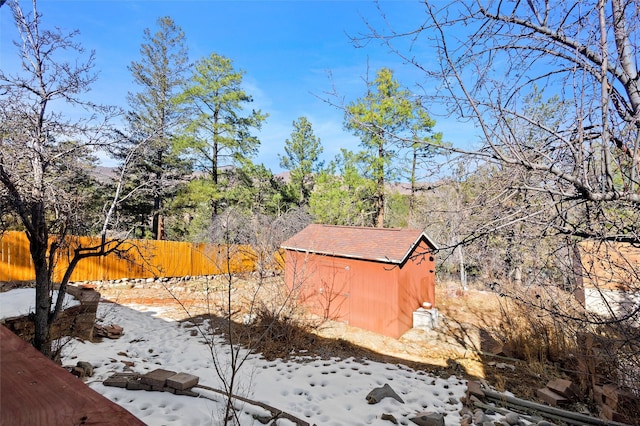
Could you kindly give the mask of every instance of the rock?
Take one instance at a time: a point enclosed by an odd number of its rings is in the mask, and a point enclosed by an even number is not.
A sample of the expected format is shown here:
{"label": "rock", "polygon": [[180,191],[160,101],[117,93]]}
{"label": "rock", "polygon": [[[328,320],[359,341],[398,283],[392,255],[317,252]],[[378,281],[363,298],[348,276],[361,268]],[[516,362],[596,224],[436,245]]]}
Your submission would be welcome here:
{"label": "rock", "polygon": [[535,424],[538,426],[556,426],[555,424],[544,420],[542,420]]}
{"label": "rock", "polygon": [[496,368],[501,369],[510,369],[513,371],[515,371],[515,365],[511,364],[503,363],[496,363],[495,366]]}
{"label": "rock", "polygon": [[73,375],[81,379],[85,377],[85,374],[84,369],[76,366],[75,367],[71,367],[70,371],[72,375]]}
{"label": "rock", "polygon": [[273,420],[273,416],[269,415],[263,415],[255,414],[256,413],[252,414],[252,417],[260,423],[263,424],[267,424]]}
{"label": "rock", "polygon": [[117,339],[123,335],[123,328],[117,325],[112,325],[106,326],[94,325],[94,335],[100,337],[106,337],[112,339]]}
{"label": "rock", "polygon": [[473,418],[474,424],[478,425],[482,425],[483,423],[491,421],[491,419],[480,409],[476,409],[478,410],[474,411]]}
{"label": "rock", "polygon": [[382,387],[376,388],[371,391],[366,397],[367,402],[370,404],[375,404],[379,402],[386,397],[390,397],[395,399],[401,403],[405,403],[404,402],[401,397],[387,384]]}
{"label": "rock", "polygon": [[412,421],[412,422],[420,426],[445,426],[444,417],[443,413],[427,412],[418,413],[415,417],[409,419]]}
{"label": "rock", "polygon": [[467,384],[467,395],[470,396],[472,395],[482,399],[486,396],[485,395],[483,391],[480,383],[476,381],[468,381]]}
{"label": "rock", "polygon": [[460,425],[463,426],[471,426],[473,423],[473,417],[470,415],[472,414],[464,414],[461,418]]}
{"label": "rock", "polygon": [[391,414],[383,413],[381,417],[382,420],[386,420],[391,422],[392,423],[397,425],[398,423],[397,419]]}
{"label": "rock", "polygon": [[472,412],[469,407],[464,407],[458,412],[460,416],[464,416],[467,415],[472,416],[473,413]]}
{"label": "rock", "polygon": [[520,416],[518,414],[511,412],[510,412],[505,415],[503,419],[507,424],[512,425],[518,425],[520,420]]}
{"label": "rock", "polygon": [[88,362],[82,361],[78,361],[76,365],[77,367],[81,368],[84,372],[84,376],[88,377],[92,377],[94,374],[94,370],[92,365]]}

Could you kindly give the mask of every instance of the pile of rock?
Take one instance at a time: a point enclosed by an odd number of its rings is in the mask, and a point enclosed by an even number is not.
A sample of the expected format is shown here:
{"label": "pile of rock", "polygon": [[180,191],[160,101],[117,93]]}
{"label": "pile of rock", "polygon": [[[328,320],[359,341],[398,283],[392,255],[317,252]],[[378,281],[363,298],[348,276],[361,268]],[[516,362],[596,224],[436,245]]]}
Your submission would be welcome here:
{"label": "pile of rock", "polygon": [[[639,373],[633,369],[637,361],[631,361],[629,366],[629,357],[622,349],[623,340],[612,339],[604,336],[587,333],[579,333],[577,336],[581,352],[577,358],[577,376],[581,390],[586,395],[592,395],[594,401],[598,407],[602,418],[612,421],[626,421],[632,423],[640,414],[640,399],[638,395],[637,380],[633,380]],[[633,393],[618,384],[636,385],[636,391]]]}
{"label": "pile of rock", "polygon": [[[478,382],[468,381],[468,391],[465,401],[467,406],[461,411],[462,425],[520,425],[533,423],[539,426],[546,426],[553,425],[548,418],[559,424],[594,425],[625,426],[626,423],[604,419],[581,413],[557,407],[557,406],[575,400],[577,386],[567,380],[556,379],[549,382],[546,387],[538,390],[538,395],[548,404],[542,404],[517,398],[510,395],[494,391]],[[489,415],[503,414],[497,422],[489,420]]]}
{"label": "pile of rock", "polygon": [[92,365],[88,362],[82,361],[78,361],[76,366],[65,366],[66,369],[75,376],[82,379],[88,377],[92,377],[94,373]]}
{"label": "pile of rock", "polygon": [[639,398],[627,390],[621,388],[614,384],[608,384],[601,386],[594,386],[594,399],[599,408],[601,417],[612,421],[621,422],[631,422],[627,416],[621,414],[620,412],[625,406],[629,407],[632,406],[636,407],[640,406]]}
{"label": "pile of rock", "polygon": [[121,337],[124,333],[123,327],[116,325],[111,324],[106,326],[100,325],[95,325],[94,328],[93,335],[96,337],[105,337],[111,339],[116,339]]}
{"label": "pile of rock", "polygon": [[200,395],[190,390],[199,383],[199,377],[187,373],[179,372],[162,369],[157,369],[142,375],[137,373],[127,372],[115,373],[102,383],[106,386],[125,388],[128,390],[139,390],[169,392],[177,395],[198,396]]}
{"label": "pile of rock", "polygon": [[565,405],[578,400],[580,395],[579,387],[572,382],[573,381],[562,379],[555,379],[548,382],[544,388],[537,389],[536,396],[546,403],[552,406],[558,406]]}

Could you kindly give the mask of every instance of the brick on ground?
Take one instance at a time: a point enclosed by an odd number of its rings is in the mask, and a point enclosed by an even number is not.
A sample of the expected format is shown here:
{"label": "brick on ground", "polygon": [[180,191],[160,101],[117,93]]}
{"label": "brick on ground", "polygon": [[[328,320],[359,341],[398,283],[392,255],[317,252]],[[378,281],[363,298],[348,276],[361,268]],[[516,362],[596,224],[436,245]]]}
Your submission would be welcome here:
{"label": "brick on ground", "polygon": [[593,397],[594,401],[598,404],[604,404],[605,399],[604,390],[602,386],[595,385],[594,387],[593,385]]}
{"label": "brick on ground", "polygon": [[599,405],[600,417],[605,419],[611,421],[622,423],[626,423],[629,419],[624,416],[610,407],[606,405]]}
{"label": "brick on ground", "polygon": [[196,397],[200,396],[200,394],[187,389],[188,390],[183,390],[175,389],[175,394],[178,395],[184,395],[189,396]]}
{"label": "brick on ground", "polygon": [[624,390],[613,384],[607,384],[602,387],[604,396],[604,400],[605,404],[612,408],[613,410],[617,410],[626,405],[634,401],[637,401],[637,399],[634,395],[629,392]]}
{"label": "brick on ground", "polygon": [[152,386],[148,384],[144,383],[142,383],[140,379],[135,379],[129,381],[126,386],[127,391],[128,390],[143,390],[147,391],[152,390]]}
{"label": "brick on ground", "polygon": [[189,389],[199,383],[199,377],[186,373],[181,372],[172,376],[167,378],[166,385],[174,389],[182,390]]}
{"label": "brick on ground", "polygon": [[173,371],[162,369],[157,369],[145,374],[141,378],[141,382],[152,386],[157,387],[163,388],[166,384],[166,380],[170,377],[176,375],[177,373]]}
{"label": "brick on ground", "polygon": [[536,395],[542,400],[548,404],[552,406],[557,406],[561,404],[564,404],[569,402],[567,398],[554,392],[547,387],[536,390]]}
{"label": "brick on ground", "polygon": [[111,376],[106,379],[103,383],[103,385],[108,386],[126,388],[129,381],[135,380],[140,376],[135,373],[128,373],[124,372],[122,373],[115,373]]}
{"label": "brick on ground", "polygon": [[579,394],[579,389],[572,381],[563,379],[554,379],[547,383],[546,387],[552,391],[568,399],[572,400],[578,398]]}
{"label": "brick on ground", "polygon": [[126,388],[129,379],[125,377],[110,377],[103,381],[103,385],[106,386],[125,388]]}

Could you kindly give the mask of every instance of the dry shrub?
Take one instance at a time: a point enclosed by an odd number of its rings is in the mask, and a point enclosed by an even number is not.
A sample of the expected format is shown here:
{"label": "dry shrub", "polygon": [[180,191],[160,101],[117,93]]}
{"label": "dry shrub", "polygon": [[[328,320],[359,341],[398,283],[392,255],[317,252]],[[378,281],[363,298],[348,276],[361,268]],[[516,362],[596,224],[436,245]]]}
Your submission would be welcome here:
{"label": "dry shrub", "polygon": [[255,318],[251,325],[251,348],[263,354],[266,359],[282,358],[295,354],[304,352],[315,343],[316,337],[314,333],[316,325],[303,319],[291,309],[286,309],[275,311],[262,304],[255,309]]}
{"label": "dry shrub", "polygon": [[575,338],[579,321],[569,321],[568,318],[579,318],[582,314],[577,304],[571,295],[556,288],[538,287],[531,287],[526,290],[518,289],[502,289],[506,302],[501,304],[501,320],[498,332],[501,339],[514,357],[532,362],[544,363],[549,361],[553,362],[560,361],[568,354],[575,353],[576,345]]}

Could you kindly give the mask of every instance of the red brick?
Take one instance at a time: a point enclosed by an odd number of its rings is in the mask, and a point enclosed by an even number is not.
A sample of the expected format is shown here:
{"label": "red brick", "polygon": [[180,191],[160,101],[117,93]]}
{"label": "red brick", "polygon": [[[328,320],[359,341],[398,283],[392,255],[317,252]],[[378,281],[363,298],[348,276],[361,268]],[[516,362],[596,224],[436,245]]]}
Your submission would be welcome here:
{"label": "red brick", "polygon": [[545,387],[537,390],[536,395],[542,400],[548,404],[552,406],[559,406],[557,405],[568,403],[568,399],[561,395],[560,395]]}
{"label": "red brick", "polygon": [[619,388],[618,386],[612,384],[608,384],[603,386],[604,399],[604,403],[610,407],[614,410],[617,410],[626,405],[630,403],[637,402],[638,399],[631,393]]}
{"label": "red brick", "polygon": [[597,385],[593,387],[593,398],[595,403],[596,401],[596,404],[604,404],[604,397],[605,399],[603,387]]}
{"label": "red brick", "polygon": [[607,420],[616,422],[625,423],[629,420],[624,416],[610,407],[606,405],[599,405],[600,413],[600,417],[601,417]]}
{"label": "red brick", "polygon": [[546,387],[556,393],[569,399],[574,399],[578,398],[579,394],[579,389],[572,381],[563,379],[554,379],[547,383]]}

